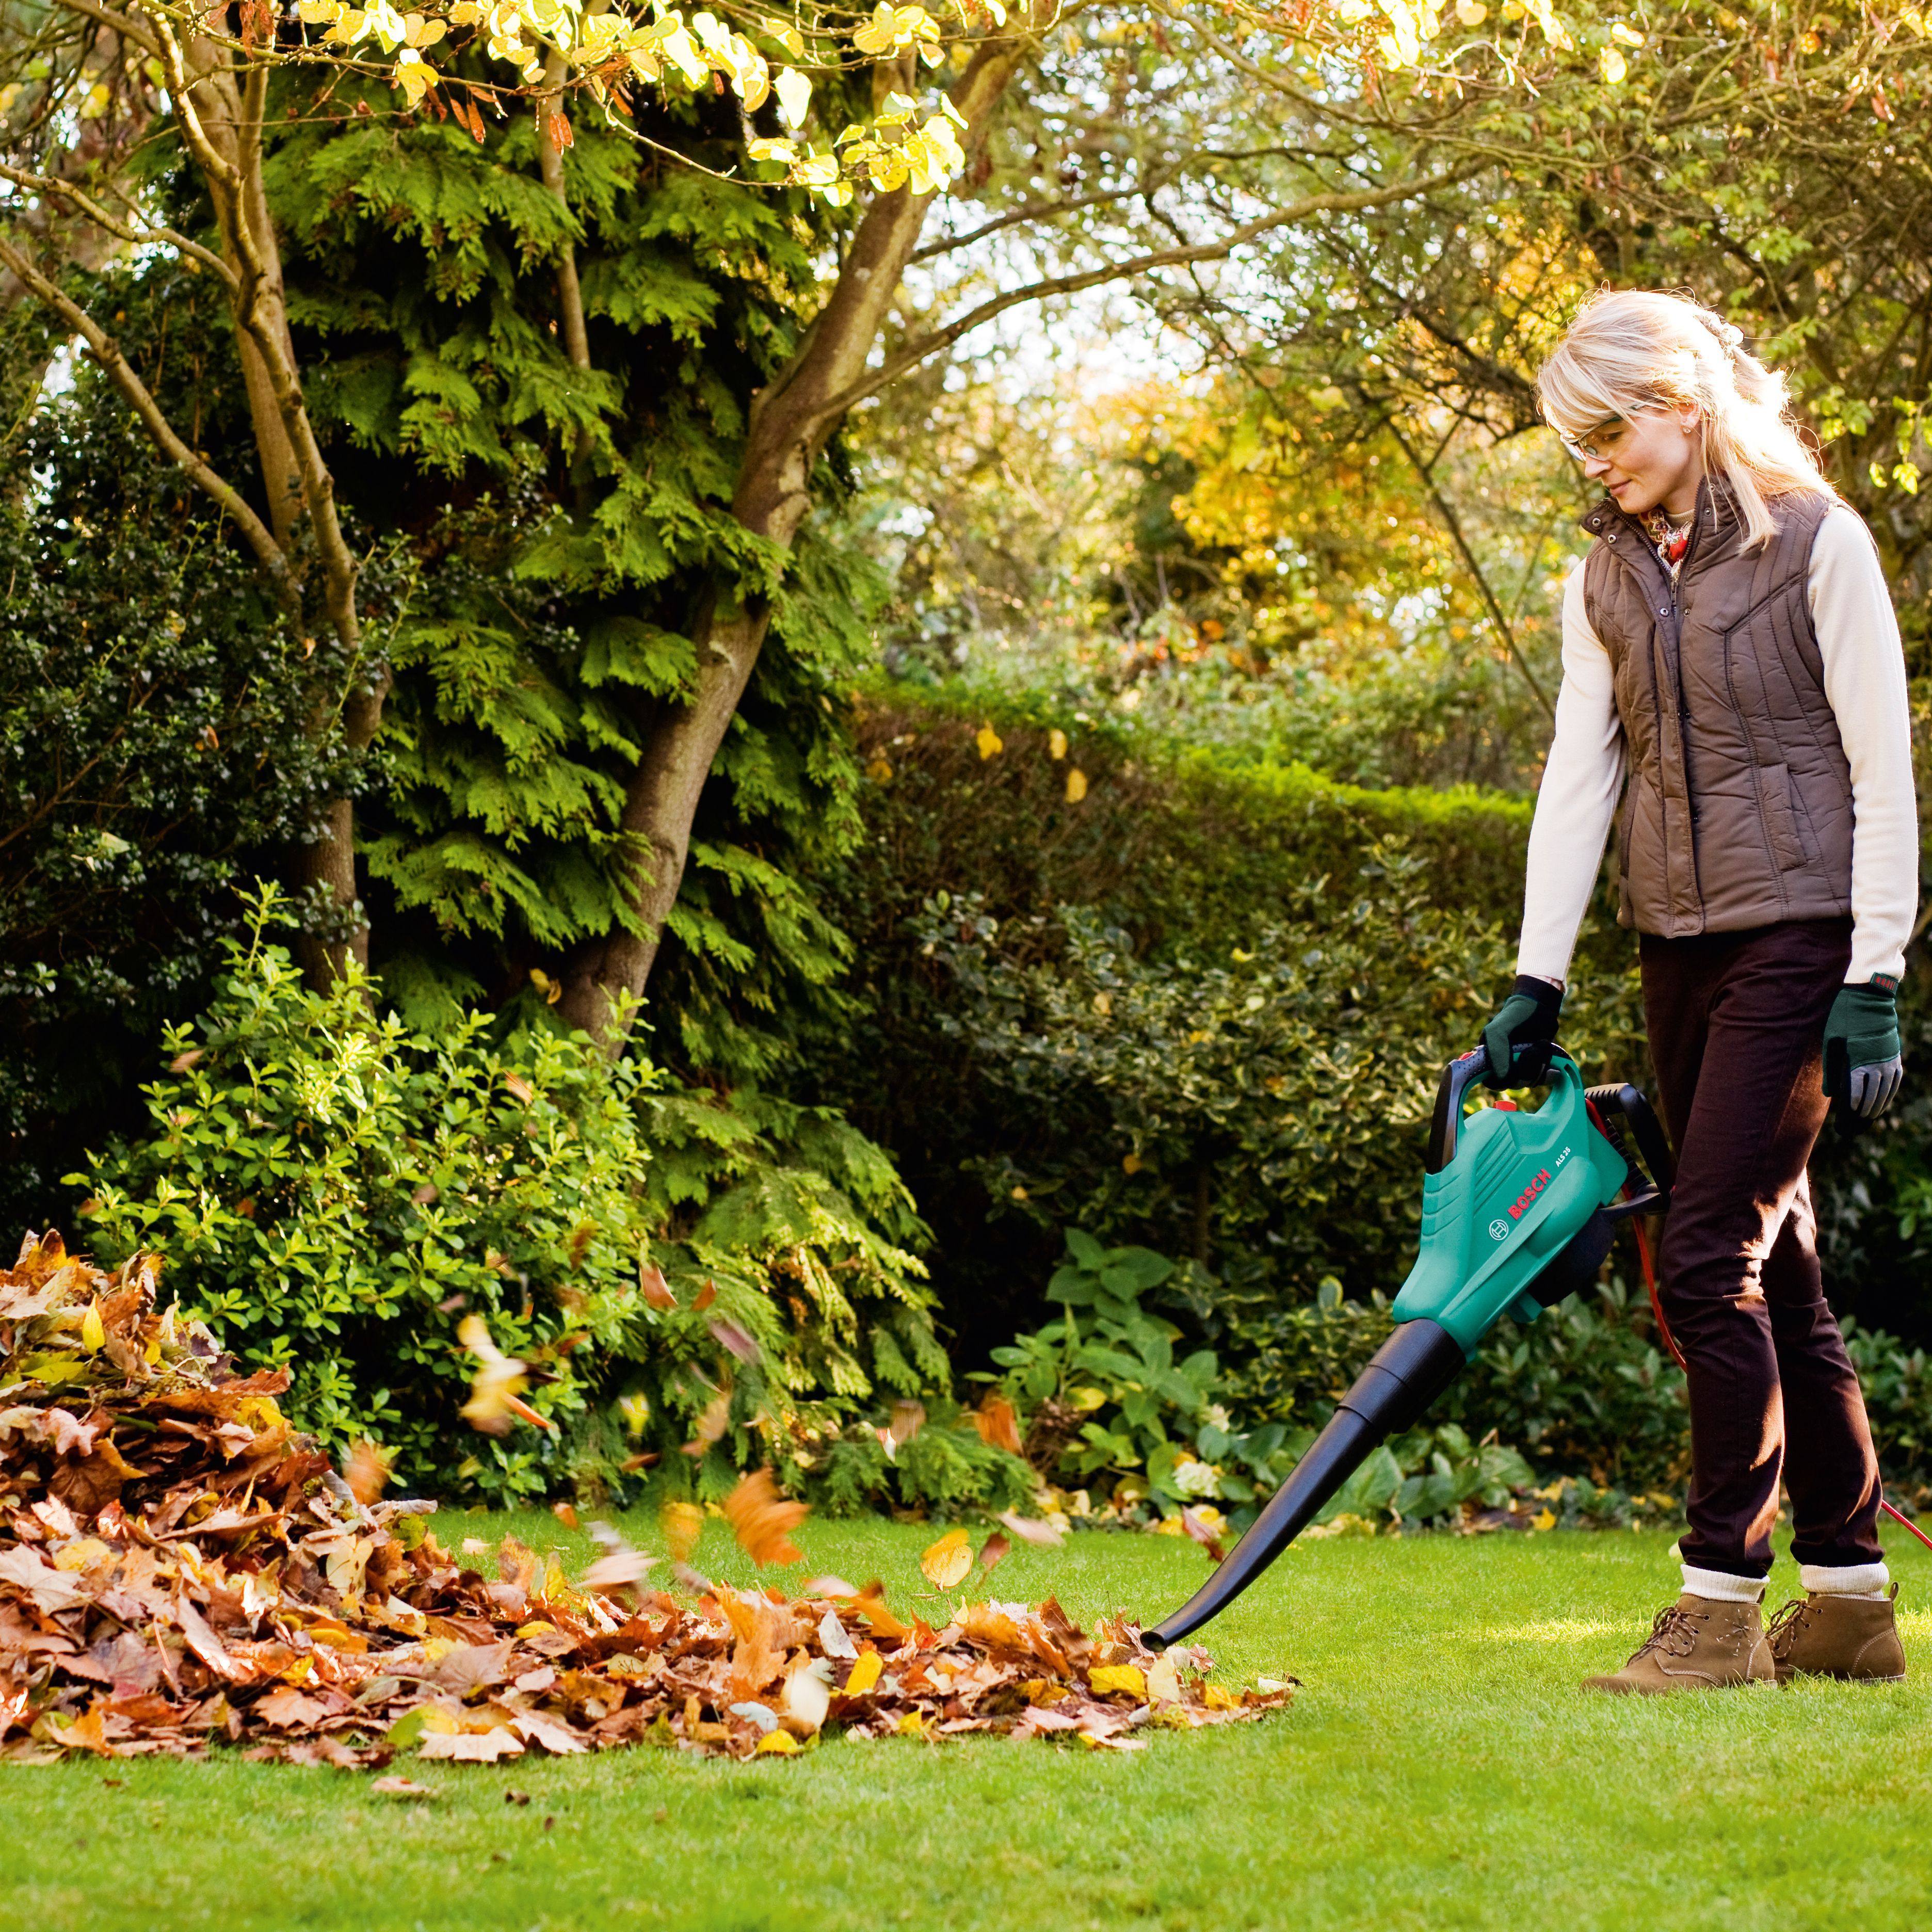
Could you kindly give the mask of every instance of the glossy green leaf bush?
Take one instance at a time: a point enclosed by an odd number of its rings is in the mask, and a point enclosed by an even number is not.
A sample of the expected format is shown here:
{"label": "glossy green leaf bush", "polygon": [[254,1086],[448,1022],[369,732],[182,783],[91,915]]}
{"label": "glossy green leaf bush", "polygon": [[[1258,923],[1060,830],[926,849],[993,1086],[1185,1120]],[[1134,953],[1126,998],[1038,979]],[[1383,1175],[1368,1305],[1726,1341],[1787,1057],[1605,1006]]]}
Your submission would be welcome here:
{"label": "glossy green leaf bush", "polygon": [[[291,1412],[333,1444],[365,1434],[396,1452],[402,1478],[500,1498],[625,1488],[650,1472],[674,1490],[715,1496],[751,1461],[808,1474],[815,1443],[859,1426],[880,1392],[943,1385],[946,1370],[910,1241],[922,1231],[884,1159],[835,1119],[751,1097],[744,1108],[670,1088],[644,1062],[606,1060],[586,1039],[542,1023],[508,1028],[481,1014],[427,1034],[378,1009],[373,983],[352,971],[324,994],[308,991],[271,932],[279,902],[265,890],[206,1016],[168,1033],[169,1070],[147,1088],[149,1131],[100,1151],[86,1174],[88,1245],[109,1262],[144,1248],[164,1256],[167,1282],[244,1362],[291,1371]],[[460,1322],[481,1316],[497,1347],[530,1366],[530,1402],[551,1426],[478,1436],[458,1418],[473,1365],[456,1337]]]}

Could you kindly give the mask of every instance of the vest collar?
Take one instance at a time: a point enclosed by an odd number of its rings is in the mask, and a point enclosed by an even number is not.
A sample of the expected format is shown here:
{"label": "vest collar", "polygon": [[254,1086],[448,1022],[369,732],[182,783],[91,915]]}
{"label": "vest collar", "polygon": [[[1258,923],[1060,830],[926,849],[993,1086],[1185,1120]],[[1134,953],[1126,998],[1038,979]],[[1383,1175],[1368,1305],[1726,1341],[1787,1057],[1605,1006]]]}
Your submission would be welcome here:
{"label": "vest collar", "polygon": [[[1708,476],[1700,482],[1694,516],[1694,550],[1703,550],[1708,554],[1712,544],[1740,524],[1732,494],[1728,488],[1714,488]],[[1655,554],[1640,519],[1622,510],[1607,494],[1580,520],[1580,526],[1599,539],[1607,539],[1613,530],[1628,530],[1646,552]]]}

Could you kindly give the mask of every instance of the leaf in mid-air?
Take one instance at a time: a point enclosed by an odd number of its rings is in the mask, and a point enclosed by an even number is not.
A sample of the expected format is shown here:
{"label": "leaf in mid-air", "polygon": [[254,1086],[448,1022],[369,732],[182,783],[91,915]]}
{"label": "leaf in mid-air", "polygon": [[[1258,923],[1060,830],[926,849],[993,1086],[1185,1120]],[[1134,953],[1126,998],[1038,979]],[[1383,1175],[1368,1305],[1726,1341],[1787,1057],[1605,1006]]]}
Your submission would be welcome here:
{"label": "leaf in mid-air", "polygon": [[967,1531],[958,1528],[940,1538],[924,1551],[920,1561],[920,1569],[929,1582],[939,1590],[948,1590],[958,1585],[971,1568],[974,1560]]}

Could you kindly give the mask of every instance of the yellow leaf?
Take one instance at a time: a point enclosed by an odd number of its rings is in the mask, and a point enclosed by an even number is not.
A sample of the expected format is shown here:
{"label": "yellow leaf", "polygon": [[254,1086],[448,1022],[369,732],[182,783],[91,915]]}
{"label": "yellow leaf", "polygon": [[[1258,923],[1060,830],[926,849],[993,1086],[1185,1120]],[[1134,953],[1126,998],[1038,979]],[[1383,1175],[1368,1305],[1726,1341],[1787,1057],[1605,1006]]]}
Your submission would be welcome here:
{"label": "yellow leaf", "polygon": [[947,1533],[926,1550],[920,1564],[923,1575],[937,1589],[946,1590],[958,1584],[971,1568],[974,1558],[967,1531],[962,1528]]}
{"label": "yellow leaf", "polygon": [[868,1694],[877,1684],[884,1669],[881,1658],[875,1650],[861,1653],[843,1688],[842,1695],[854,1698]]}
{"label": "yellow leaf", "polygon": [[1078,803],[1083,800],[1088,793],[1088,782],[1084,771],[1074,766],[1067,772],[1065,786],[1065,796],[1067,803]]}
{"label": "yellow leaf", "polygon": [[874,758],[866,767],[866,776],[880,784],[890,782],[893,776],[893,770],[889,760],[882,754]]}
{"label": "yellow leaf", "polygon": [[1458,20],[1466,27],[1473,28],[1481,24],[1487,16],[1489,8],[1480,0],[1458,0],[1456,10]]}
{"label": "yellow leaf", "polygon": [[1230,1710],[1239,1708],[1239,1700],[1221,1686],[1209,1685],[1204,1688],[1203,1701],[1207,1708],[1212,1710]]}
{"label": "yellow leaf", "polygon": [[1004,742],[988,722],[982,726],[976,734],[975,741],[982,760],[988,760],[1004,750]]}
{"label": "yellow leaf", "polygon": [[877,56],[892,49],[896,39],[896,21],[893,9],[883,0],[880,0],[872,19],[854,32],[854,44],[862,52]]}
{"label": "yellow leaf", "polygon": [[1064,730],[1056,728],[1049,733],[1048,747],[1050,758],[1056,761],[1065,758],[1068,748],[1068,740]]}
{"label": "yellow leaf", "polygon": [[1122,1164],[1124,1172],[1130,1176],[1142,1171],[1144,1165],[1142,1157],[1136,1154],[1130,1153],[1124,1157]]}
{"label": "yellow leaf", "polygon": [[98,1304],[91,1304],[81,1324],[81,1336],[83,1346],[90,1352],[98,1351],[104,1346],[106,1338],[104,1327]]}
{"label": "yellow leaf", "polygon": [[1599,59],[1600,72],[1604,80],[1608,85],[1616,86],[1623,81],[1628,70],[1624,55],[1616,48],[1606,46],[1600,50]]}
{"label": "yellow leaf", "polygon": [[1089,1673],[1090,1688],[1096,1696],[1106,1696],[1124,1692],[1132,1694],[1138,1701],[1146,1701],[1148,1687],[1144,1674],[1138,1666],[1130,1664],[1096,1666]]}
{"label": "yellow leaf", "polygon": [[1553,1512],[1546,1508],[1533,1521],[1532,1527],[1538,1531],[1550,1531],[1556,1527],[1557,1520]]}
{"label": "yellow leaf", "polygon": [[809,109],[812,83],[806,76],[794,68],[784,68],[777,74],[772,85],[778,98],[781,113],[787,125],[795,130],[802,124]]}
{"label": "yellow leaf", "polygon": [[801,1748],[796,1741],[783,1730],[775,1730],[765,1736],[754,1748],[754,1754],[790,1755],[798,1754]]}
{"label": "yellow leaf", "polygon": [[1149,1700],[1156,1704],[1174,1704],[1180,1702],[1182,1696],[1178,1666],[1171,1656],[1163,1656],[1147,1672],[1147,1690]]}
{"label": "yellow leaf", "polygon": [[665,1502],[661,1512],[661,1527],[668,1551],[674,1564],[687,1562],[702,1531],[704,1513],[699,1504],[684,1500]]}

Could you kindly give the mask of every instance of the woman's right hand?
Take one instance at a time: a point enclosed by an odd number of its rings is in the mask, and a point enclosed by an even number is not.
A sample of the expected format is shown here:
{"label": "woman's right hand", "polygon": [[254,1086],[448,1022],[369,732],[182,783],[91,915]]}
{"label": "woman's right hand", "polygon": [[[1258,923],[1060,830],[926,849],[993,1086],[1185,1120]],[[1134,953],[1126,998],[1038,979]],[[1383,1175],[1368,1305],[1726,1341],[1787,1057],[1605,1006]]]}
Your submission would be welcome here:
{"label": "woman's right hand", "polygon": [[1562,986],[1533,976],[1518,975],[1510,995],[1496,1015],[1483,1029],[1481,1042],[1487,1058],[1484,1083],[1496,1090],[1540,1084],[1546,1078],[1564,991]]}

